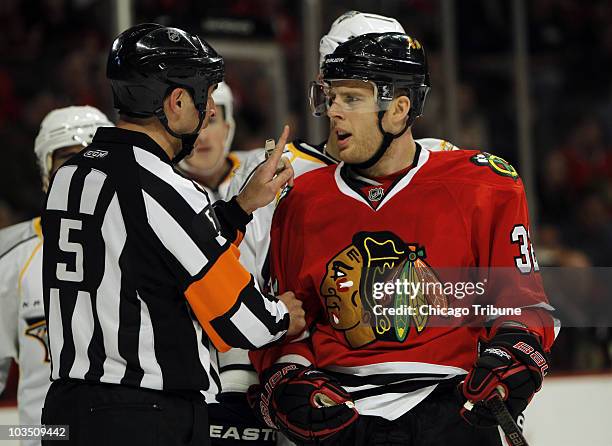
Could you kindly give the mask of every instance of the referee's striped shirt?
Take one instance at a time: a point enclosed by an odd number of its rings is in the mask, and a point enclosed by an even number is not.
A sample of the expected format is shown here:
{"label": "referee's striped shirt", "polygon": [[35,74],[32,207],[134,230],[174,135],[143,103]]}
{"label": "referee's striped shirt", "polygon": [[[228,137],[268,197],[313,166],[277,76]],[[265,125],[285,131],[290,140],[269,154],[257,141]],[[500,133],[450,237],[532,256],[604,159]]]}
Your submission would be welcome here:
{"label": "referee's striped shirt", "polygon": [[290,320],[286,307],[276,299],[263,297],[255,287],[252,276],[238,263],[238,244],[250,219],[233,200],[212,205],[202,190],[174,170],[166,153],[146,134],[117,128],[99,128],[91,144],[57,171],[50,186],[43,218],[43,288],[51,357],[51,380],[69,378],[158,389],[183,389],[219,391],[220,385],[213,347],[225,352],[231,347],[254,349],[281,338],[286,332]]}

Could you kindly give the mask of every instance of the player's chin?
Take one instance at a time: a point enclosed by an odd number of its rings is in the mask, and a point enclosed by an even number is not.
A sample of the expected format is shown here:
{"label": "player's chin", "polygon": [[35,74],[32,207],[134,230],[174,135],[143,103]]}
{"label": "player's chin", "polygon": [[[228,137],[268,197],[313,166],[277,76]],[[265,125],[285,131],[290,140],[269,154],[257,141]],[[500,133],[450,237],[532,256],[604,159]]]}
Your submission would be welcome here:
{"label": "player's chin", "polygon": [[346,163],[350,164],[354,164],[358,163],[362,161],[359,155],[358,151],[353,144],[350,144],[345,147],[338,147],[338,158]]}
{"label": "player's chin", "polygon": [[353,151],[347,150],[340,153],[338,157],[342,161],[348,164],[359,164],[365,162],[370,158],[365,157],[354,150]]}

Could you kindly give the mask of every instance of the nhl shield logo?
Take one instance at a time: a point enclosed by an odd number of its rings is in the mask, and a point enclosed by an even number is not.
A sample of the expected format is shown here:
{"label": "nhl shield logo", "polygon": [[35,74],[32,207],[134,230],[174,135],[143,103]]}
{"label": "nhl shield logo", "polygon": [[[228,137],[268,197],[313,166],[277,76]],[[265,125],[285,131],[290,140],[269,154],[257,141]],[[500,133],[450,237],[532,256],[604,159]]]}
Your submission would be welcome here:
{"label": "nhl shield logo", "polygon": [[384,194],[384,190],[381,186],[376,188],[370,189],[368,192],[368,199],[371,201],[379,201],[383,198]]}
{"label": "nhl shield logo", "polygon": [[174,42],[178,42],[180,40],[180,36],[178,32],[174,30],[170,29],[167,32],[168,37],[170,41]]}

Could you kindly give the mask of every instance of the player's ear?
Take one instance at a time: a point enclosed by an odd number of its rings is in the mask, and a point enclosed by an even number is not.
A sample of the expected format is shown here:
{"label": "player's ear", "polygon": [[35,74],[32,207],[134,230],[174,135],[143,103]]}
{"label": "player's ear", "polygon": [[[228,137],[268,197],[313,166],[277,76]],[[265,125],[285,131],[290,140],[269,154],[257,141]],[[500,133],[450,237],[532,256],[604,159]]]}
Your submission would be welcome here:
{"label": "player's ear", "polygon": [[394,115],[396,115],[396,119],[403,122],[407,119],[411,106],[410,99],[405,95],[401,95],[394,100]]}
{"label": "player's ear", "polygon": [[411,105],[410,99],[405,95],[400,95],[393,100],[391,104],[387,114],[389,117],[389,122],[391,125],[390,132],[396,133],[402,130],[407,120]]}

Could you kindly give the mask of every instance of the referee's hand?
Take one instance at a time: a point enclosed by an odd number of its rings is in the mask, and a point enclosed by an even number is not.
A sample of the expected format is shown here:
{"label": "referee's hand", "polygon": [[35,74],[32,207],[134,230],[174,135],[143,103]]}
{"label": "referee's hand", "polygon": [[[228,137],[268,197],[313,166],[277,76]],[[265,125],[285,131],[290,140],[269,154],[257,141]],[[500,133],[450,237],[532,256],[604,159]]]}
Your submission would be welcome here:
{"label": "referee's hand", "polygon": [[299,335],[304,329],[306,325],[304,309],[302,307],[302,301],[296,298],[294,292],[288,291],[276,297],[282,301],[289,310],[290,318],[290,324],[286,336],[291,337]]}
{"label": "referee's hand", "polygon": [[[242,191],[237,197],[237,202],[246,213],[250,214],[257,209],[265,206],[272,202],[280,191],[286,184],[293,185],[293,178],[294,172],[290,162],[285,157],[281,158],[289,133],[289,126],[285,125],[282,133],[274,149],[268,159],[258,167],[252,177]],[[277,170],[280,161],[284,168],[277,175]]]}

